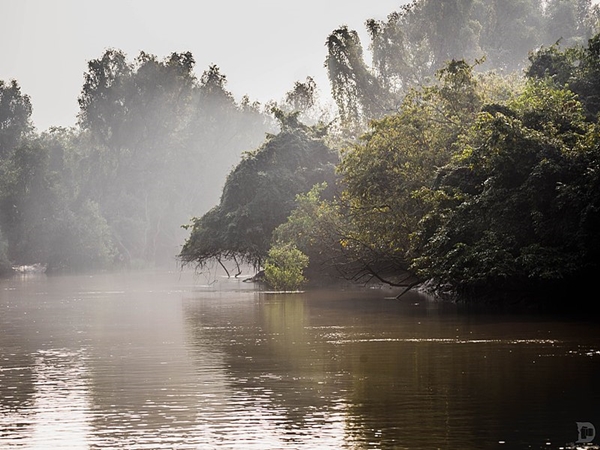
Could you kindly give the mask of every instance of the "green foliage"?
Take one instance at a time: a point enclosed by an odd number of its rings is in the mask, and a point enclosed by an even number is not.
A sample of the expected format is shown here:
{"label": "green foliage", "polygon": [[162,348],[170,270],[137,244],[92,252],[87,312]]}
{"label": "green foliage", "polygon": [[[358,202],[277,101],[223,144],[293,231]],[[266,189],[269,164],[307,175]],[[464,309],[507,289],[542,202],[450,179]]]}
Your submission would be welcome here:
{"label": "green foliage", "polygon": [[317,85],[312,77],[307,77],[305,82],[295,82],[294,87],[287,93],[285,98],[287,103],[291,106],[293,111],[307,111],[316,105]]}
{"label": "green foliage", "polygon": [[[600,128],[600,35],[594,36],[600,9],[588,0],[450,0],[416,0],[381,21],[368,20],[373,62],[366,65],[357,32],[340,26],[327,39],[326,64],[346,141],[342,159],[326,143],[329,126],[308,127],[304,118],[317,117],[317,88],[312,78],[296,83],[279,108],[270,108],[281,129],[258,147],[266,132],[277,128],[262,106],[246,97],[238,103],[227,89],[227,79],[214,64],[196,78],[191,53],[173,53],[163,60],[142,51],[132,62],[120,50],[110,50],[89,63],[79,101],[79,128],[34,134],[29,96],[22,94],[16,81],[0,84],[0,272],[14,264],[48,263],[50,269],[101,268],[115,262],[151,264],[174,254],[184,235],[178,226],[193,215],[189,236],[178,257],[185,263],[201,265],[230,258],[261,266],[264,261],[269,283],[277,289],[296,289],[304,280],[305,269],[319,275],[335,269],[350,279],[390,281],[397,274],[416,272],[420,278],[434,278],[461,291],[544,289],[591,280],[600,262]],[[534,47],[525,78],[514,75]],[[493,67],[495,72],[477,73]]]}
{"label": "green foliage", "polygon": [[333,277],[338,276],[339,267],[348,261],[340,242],[344,235],[342,231],[348,229],[345,218],[333,196],[332,189],[325,183],[318,183],[310,191],[296,195],[296,206],[285,221],[273,231],[273,246],[293,245],[308,256],[310,264],[307,268],[307,272],[311,278],[323,280],[328,276]]}
{"label": "green foliage", "polygon": [[98,205],[88,199],[74,211],[66,209],[50,226],[51,241],[48,246],[49,250],[48,259],[51,263],[52,270],[67,270],[72,271],[98,269],[110,267],[116,255],[116,250],[114,246],[111,231],[105,219],[101,216]]}
{"label": "green foliage", "polygon": [[595,120],[600,112],[600,33],[589,40],[587,47],[578,46],[566,48],[562,51],[558,44],[539,50],[530,57],[531,64],[527,72],[528,77],[537,79],[548,78],[554,82],[556,86],[568,89],[577,94],[585,108],[588,119]]}
{"label": "green foliage", "polygon": [[32,113],[32,108],[29,96],[23,94],[20,89],[18,83],[14,80],[9,83],[0,80],[0,162],[8,158],[16,146],[20,143],[22,138],[32,129],[30,118]]}
{"label": "green foliage", "polygon": [[379,80],[369,69],[363,61],[363,52],[358,33],[343,26],[333,31],[326,41],[328,52],[325,64],[331,84],[332,94],[337,103],[342,121],[346,124],[359,123],[365,118],[373,118],[380,117],[384,112],[388,103]]}
{"label": "green foliage", "polygon": [[[599,224],[598,173],[598,130],[596,105],[598,80],[596,50],[600,38],[594,36],[586,49],[572,48],[561,52],[556,45],[533,56],[528,83],[505,84],[508,79],[486,75],[475,76],[469,66],[460,61],[453,61],[440,71],[438,84],[409,92],[397,113],[372,122],[369,132],[345,151],[339,167],[344,189],[337,211],[343,216],[336,230],[344,260],[334,250],[329,255],[342,269],[351,268],[355,280],[368,273],[382,280],[390,273],[415,272],[421,279],[433,278],[463,292],[557,290],[565,285],[586,284],[598,268],[599,240],[591,230]],[[286,224],[287,231],[300,223],[305,213]]]}
{"label": "green foliage", "polygon": [[47,263],[50,270],[77,270],[83,268],[94,269],[107,267],[112,261],[113,253],[112,240],[106,222],[93,202],[80,199],[78,189],[81,181],[76,177],[78,156],[73,145],[74,136],[67,130],[55,129],[17,147],[2,167],[3,175],[0,190],[0,225],[5,232],[9,244],[6,250],[9,258],[17,264]]}
{"label": "green foliage", "polygon": [[79,101],[80,109],[78,127],[71,130],[55,129],[36,136],[30,122],[31,104],[16,82],[0,84],[0,222],[8,248],[8,258],[17,263],[47,262],[50,269],[71,269],[86,265],[90,268],[102,267],[116,259],[127,266],[136,260],[145,265],[171,261],[185,235],[179,226],[193,214],[205,210],[218,199],[219,189],[232,165],[238,162],[243,152],[258,145],[266,130],[274,130],[274,124],[257,103],[245,98],[238,104],[226,87],[226,79],[217,66],[210,66],[198,80],[193,72],[194,60],[190,53],[173,53],[162,61],[143,51],[131,62],[121,50],[109,49],[100,58],[89,61]]}
{"label": "green foliage", "polygon": [[255,151],[246,154],[244,158],[229,175],[225,184],[219,205],[201,217],[192,219],[192,231],[181,252],[180,257],[184,263],[196,263],[202,265],[212,259],[237,257],[259,267],[270,247],[273,230],[284,222],[295,205],[296,194],[308,191],[314,184],[333,179],[337,155],[325,145],[321,138],[315,137],[311,130],[297,123],[294,117],[285,116],[282,121],[283,131],[267,140],[264,145]]}
{"label": "green foliage", "polygon": [[348,257],[372,271],[378,272],[377,266],[388,266],[388,271],[397,272],[408,269],[410,262],[408,255],[411,234],[428,207],[414,193],[424,186],[429,186],[433,181],[435,168],[440,167],[449,162],[456,141],[461,132],[467,129],[476,117],[481,101],[471,67],[463,61],[452,61],[438,73],[439,83],[410,93],[402,104],[399,113],[371,123],[371,130],[363,136],[359,142],[345,151],[338,169],[342,177],[344,188],[342,198],[349,221],[340,243]]}
{"label": "green foliage", "polygon": [[294,246],[290,244],[284,245],[276,245],[270,248],[264,266],[265,280],[273,289],[287,291],[297,290],[306,280],[303,275],[304,269],[308,266],[309,258]]}
{"label": "green foliage", "polygon": [[394,111],[408,91],[428,81],[449,61],[463,59],[470,60],[485,59],[479,70],[497,70],[507,74],[520,71],[526,66],[529,53],[534,49],[562,40],[568,46],[584,42],[598,31],[599,8],[589,0],[514,0],[508,1],[486,0],[415,0],[388,15],[387,20],[367,20],[367,26],[373,58],[371,66],[364,61],[361,43],[356,32],[343,27],[334,30],[327,40],[328,55],[326,61],[333,95],[347,128],[352,131],[364,129],[370,120],[379,118]]}
{"label": "green foliage", "polygon": [[545,82],[530,82],[522,95],[503,108],[490,109],[481,113],[471,129],[460,140],[461,151],[443,171],[438,181],[438,194],[428,198],[437,199],[414,235],[415,255],[413,266],[424,277],[432,277],[464,290],[482,289],[517,290],[553,289],[567,283],[580,283],[597,270],[599,248],[597,238],[587,231],[592,223],[597,224],[598,197],[596,168],[599,162],[597,125],[586,122],[583,107],[574,94]]}

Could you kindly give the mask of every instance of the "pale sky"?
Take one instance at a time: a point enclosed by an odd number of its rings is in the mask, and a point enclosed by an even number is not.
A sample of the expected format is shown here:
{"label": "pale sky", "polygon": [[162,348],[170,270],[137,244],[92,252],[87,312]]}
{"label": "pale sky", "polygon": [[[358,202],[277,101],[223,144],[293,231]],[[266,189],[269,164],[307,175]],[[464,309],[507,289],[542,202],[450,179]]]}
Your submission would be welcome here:
{"label": "pale sky", "polygon": [[78,109],[77,98],[83,84],[83,76],[89,60],[99,58],[106,48],[122,49],[132,61],[141,50],[155,55],[161,59],[173,52],[191,51],[196,61],[197,77],[211,64],[217,64],[228,79],[228,87],[238,99],[246,93],[253,100],[264,102],[271,99],[280,100],[296,81],[303,81],[308,75],[313,76],[325,97],[329,88],[323,64],[326,56],[325,41],[329,33],[342,24],[360,32],[366,50],[368,43],[364,23],[369,18],[382,19],[408,0],[216,0],[212,1],[168,0],[0,0],[0,80],[16,79],[24,93],[30,96],[34,108],[33,120],[39,132],[51,126],[74,126]]}

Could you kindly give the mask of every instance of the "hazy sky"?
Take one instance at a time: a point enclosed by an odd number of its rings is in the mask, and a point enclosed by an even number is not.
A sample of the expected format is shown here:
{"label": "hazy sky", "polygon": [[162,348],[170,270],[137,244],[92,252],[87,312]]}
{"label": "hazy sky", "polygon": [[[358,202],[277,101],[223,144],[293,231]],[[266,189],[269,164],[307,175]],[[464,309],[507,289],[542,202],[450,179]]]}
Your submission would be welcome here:
{"label": "hazy sky", "polygon": [[70,126],[74,124],[77,111],[77,97],[82,86],[87,61],[100,57],[106,48],[122,49],[131,60],[142,50],[162,58],[173,52],[191,51],[195,57],[197,77],[212,63],[217,64],[228,79],[228,87],[238,99],[245,93],[253,100],[281,99],[297,80],[303,81],[308,74],[314,77],[322,91],[328,91],[327,77],[323,65],[326,54],[325,39],[336,27],[345,24],[359,32],[366,48],[365,20],[369,18],[383,19],[407,0],[216,0],[212,1],[166,0],[0,0],[0,80],[17,79],[24,93],[30,95],[33,105],[33,121],[40,132],[54,125]]}

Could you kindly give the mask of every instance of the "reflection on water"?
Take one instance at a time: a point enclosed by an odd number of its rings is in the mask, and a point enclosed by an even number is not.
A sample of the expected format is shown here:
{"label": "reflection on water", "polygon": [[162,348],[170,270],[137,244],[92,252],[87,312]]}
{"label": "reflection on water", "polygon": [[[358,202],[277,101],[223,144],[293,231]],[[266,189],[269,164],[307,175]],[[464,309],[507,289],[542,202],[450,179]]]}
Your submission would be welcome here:
{"label": "reflection on water", "polygon": [[[59,442],[68,442],[71,448],[87,448],[90,427],[89,422],[90,405],[86,374],[85,357],[82,353],[64,349],[48,351],[41,350],[32,355],[33,359],[31,367],[16,367],[4,368],[0,374],[3,391],[3,413],[0,417],[0,427],[3,437],[9,437],[7,444],[13,440],[26,448],[52,448]],[[29,397],[22,405],[18,395],[23,385],[21,377],[27,377],[32,386]]]}
{"label": "reflection on water", "polygon": [[233,449],[559,448],[577,439],[576,421],[594,422],[600,431],[600,335],[595,324],[559,318],[493,314],[437,304],[415,294],[402,301],[387,300],[382,292],[312,292],[290,295],[260,293],[250,284],[224,279],[210,285],[188,273],[153,274],[18,278],[0,281],[0,448]]}

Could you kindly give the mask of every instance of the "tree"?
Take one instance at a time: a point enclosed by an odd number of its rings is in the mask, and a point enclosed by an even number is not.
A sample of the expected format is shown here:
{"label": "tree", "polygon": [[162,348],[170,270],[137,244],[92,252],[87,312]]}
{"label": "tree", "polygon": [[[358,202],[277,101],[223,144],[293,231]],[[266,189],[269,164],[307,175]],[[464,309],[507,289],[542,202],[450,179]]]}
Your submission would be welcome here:
{"label": "tree", "polygon": [[112,241],[106,222],[100,213],[96,204],[82,197],[79,188],[81,181],[78,177],[80,156],[77,152],[75,135],[70,130],[54,129],[29,139],[17,147],[4,165],[4,175],[0,189],[0,226],[6,233],[8,258],[18,264],[46,263],[49,270],[77,270],[105,268],[112,262],[113,252]]}
{"label": "tree", "polygon": [[4,227],[11,226],[10,216],[14,213],[14,205],[5,200],[12,195],[9,191],[10,186],[11,168],[10,160],[14,155],[15,149],[20,146],[33,129],[31,122],[32,107],[29,96],[23,94],[16,80],[6,83],[0,79],[0,274],[9,272],[11,268],[9,245],[8,239],[2,231]]}
{"label": "tree", "polygon": [[295,82],[293,89],[286,94],[285,98],[286,102],[290,105],[293,111],[306,112],[316,104],[317,85],[312,77],[307,77],[305,82]]}
{"label": "tree", "polygon": [[0,276],[10,272],[11,268],[10,262],[8,258],[8,245],[2,234],[1,228],[0,231]]}
{"label": "tree", "polygon": [[596,34],[588,42],[587,48],[578,45],[562,49],[556,44],[547,48],[543,48],[532,54],[530,58],[531,64],[526,73],[529,78],[541,79],[550,78],[559,87],[567,88],[577,94],[585,107],[589,120],[595,120],[600,111],[600,34]]}
{"label": "tree", "polygon": [[303,123],[312,126],[322,124],[327,124],[331,133],[331,125],[334,121],[335,113],[331,105],[322,103],[318,86],[313,78],[308,75],[304,82],[296,81],[292,89],[285,94],[284,99],[274,106],[279,109],[288,114],[298,112],[298,119]]}
{"label": "tree", "polygon": [[570,47],[577,45],[584,45],[587,40],[591,37],[593,33],[599,31],[593,29],[597,26],[598,14],[598,7],[590,0],[548,0],[545,6],[544,14],[546,19],[545,28],[545,43],[553,43],[560,40],[563,45]]}
{"label": "tree", "polygon": [[198,80],[193,72],[195,62],[191,53],[173,53],[162,60],[142,51],[133,62],[128,62],[124,52],[109,49],[101,58],[89,62],[84,85],[79,100],[81,109],[79,119],[83,134],[89,141],[82,166],[88,175],[84,188],[88,197],[100,207],[100,213],[107,221],[119,250],[121,259],[139,264],[159,264],[172,259],[177,254],[179,242],[185,237],[179,226],[198,211],[206,211],[212,202],[218,198],[218,191],[230,167],[239,161],[242,152],[257,144],[269,126],[258,106],[247,101],[238,105],[226,86],[226,78],[217,66],[211,65]]}
{"label": "tree", "polygon": [[370,66],[364,61],[361,43],[356,32],[345,27],[334,30],[327,40],[328,55],[326,60],[333,96],[347,128],[360,131],[365,129],[369,120],[380,118],[396,109],[407,92],[434,77],[436,72],[451,60],[485,60],[478,70],[495,70],[505,73],[520,71],[526,67],[529,51],[544,45],[550,45],[562,39],[569,45],[587,40],[598,28],[600,9],[589,0],[513,0],[509,1],[489,0],[415,0],[388,15],[387,20],[367,20],[366,24],[370,37],[370,46],[373,58]]}
{"label": "tree", "polygon": [[327,147],[315,131],[298,123],[295,115],[289,116],[277,113],[283,129],[279,134],[269,137],[262,147],[247,154],[229,175],[225,184],[219,205],[201,217],[192,218],[191,233],[179,256],[184,263],[193,263],[202,267],[211,260],[219,260],[223,258],[237,258],[258,267],[262,264],[271,245],[271,237],[274,229],[284,221],[294,207],[296,194],[309,190],[314,184],[332,179],[337,155]]}
{"label": "tree", "polygon": [[[547,19],[544,14],[544,3],[538,0],[513,0],[508,2],[495,0],[475,2],[473,11],[473,15],[481,26],[479,38],[479,46],[481,50],[481,56],[485,55],[487,63],[483,67],[489,69],[503,71],[504,73],[519,72],[527,65],[527,57],[530,51],[545,42],[542,32]],[[547,36],[552,40],[552,35]],[[555,36],[555,40],[561,36]]]}
{"label": "tree", "polygon": [[308,257],[308,265],[305,271],[311,279],[322,281],[328,277],[332,278],[351,271],[342,269],[350,259],[345,256],[341,243],[349,226],[336,200],[335,191],[335,186],[330,186],[325,182],[314,185],[308,192],[296,195],[296,206],[291,212],[286,221],[277,227],[273,232],[272,247],[279,247],[292,246],[298,249]]}
{"label": "tree", "polygon": [[127,63],[124,53],[109,49],[99,60],[91,60],[80,99],[80,125],[90,136],[92,148],[88,155],[90,179],[89,196],[100,205],[103,214],[107,219],[120,246],[122,254],[135,259],[154,261],[166,245],[173,254],[176,246],[167,230],[177,227],[164,225],[174,214],[174,207],[177,203],[170,178],[181,147],[180,133],[189,116],[188,107],[196,81],[192,72],[194,61],[190,53],[174,53],[160,62],[154,55],[141,52],[133,63]]}
{"label": "tree", "polygon": [[9,83],[0,80],[0,162],[10,157],[11,153],[14,149],[21,141],[24,136],[32,130],[31,117],[32,111],[32,107],[29,96],[22,93],[17,81],[13,80]]}
{"label": "tree", "polygon": [[331,86],[332,95],[338,106],[342,120],[349,126],[353,123],[362,125],[364,120],[382,116],[389,106],[388,101],[378,79],[369,69],[366,65],[363,58],[363,50],[357,33],[344,26],[333,31],[327,39],[326,43],[328,54],[325,62]]}

